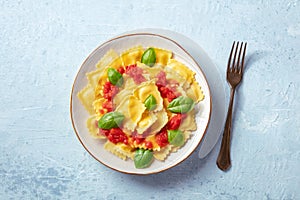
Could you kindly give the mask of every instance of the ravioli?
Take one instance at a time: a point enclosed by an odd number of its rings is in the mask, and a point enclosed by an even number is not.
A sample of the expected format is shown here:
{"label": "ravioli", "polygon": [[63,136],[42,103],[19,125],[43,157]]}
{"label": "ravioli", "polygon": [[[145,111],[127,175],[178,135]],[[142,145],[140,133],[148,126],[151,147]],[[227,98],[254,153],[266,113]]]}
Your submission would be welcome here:
{"label": "ravioli", "polygon": [[140,121],[139,121],[137,126],[136,129],[138,134],[142,134],[152,125],[156,122],[157,118],[156,114],[152,112],[145,111],[142,115],[142,117]]}
{"label": "ravioli", "polygon": [[94,114],[95,112],[93,108],[93,106],[92,104],[94,100],[94,91],[93,87],[89,84],[88,85],[79,92],[78,92],[77,96],[85,108],[89,113],[90,114]]}
{"label": "ravioli", "polygon": [[98,84],[98,82],[103,72],[103,69],[97,69],[97,70],[87,73],[86,75],[90,85],[94,88],[96,88],[96,87]]}
{"label": "ravioli", "polygon": [[127,159],[127,155],[126,155],[125,151],[120,150],[118,146],[114,144],[109,141],[107,141],[104,145],[104,149],[112,153],[123,160],[126,160]]}
{"label": "ravioli", "polygon": [[86,124],[87,122],[87,127],[92,137],[93,136],[95,138],[103,139],[107,138],[104,136],[99,134],[99,129],[96,127],[97,123],[96,123],[98,119],[97,115],[93,115],[88,118]]}
{"label": "ravioli", "polygon": [[166,76],[167,80],[171,81],[172,80],[177,82],[181,87],[186,88],[190,87],[190,85],[187,79],[186,80],[186,76],[181,76],[179,72],[175,69],[168,66],[166,67],[165,68]]}
{"label": "ravioli", "polygon": [[150,128],[149,133],[150,131],[150,135],[153,135],[157,133],[166,125],[168,121],[168,117],[167,113],[163,108],[162,110],[156,113],[157,120],[156,120]]}
{"label": "ravioli", "polygon": [[163,100],[160,93],[157,88],[157,87],[153,81],[148,81],[150,82],[145,82],[143,83],[134,90],[133,95],[142,102],[143,102],[147,99],[149,95],[153,95],[156,101],[156,108],[152,111],[155,112],[160,111],[163,107]]}
{"label": "ravioli", "polygon": [[196,102],[199,102],[203,100],[204,99],[204,95],[202,89],[201,91],[201,87],[198,84],[198,83],[194,81],[191,85],[191,86],[188,90],[187,88],[186,94]]}
{"label": "ravioli", "polygon": [[194,72],[187,67],[185,65],[178,61],[173,59],[170,59],[170,60],[167,66],[178,73],[181,77],[183,77],[190,85],[193,82],[195,74],[195,72]]}
{"label": "ravioli", "polygon": [[123,75],[124,81],[124,87],[121,91],[116,94],[113,100],[114,104],[116,105],[120,105],[123,100],[127,97],[131,95],[133,95],[133,90],[139,86],[137,85],[136,85],[133,79],[126,75]]}
{"label": "ravioli", "polygon": [[134,130],[141,118],[143,113],[144,112],[146,108],[142,102],[141,102],[133,96],[129,96],[121,102],[119,106],[115,110],[123,114],[124,114],[125,118],[123,122],[123,125],[127,130],[134,131]]}
{"label": "ravioli", "polygon": [[92,105],[93,105],[94,110],[96,114],[100,117],[104,114],[101,113],[101,111],[103,108],[102,104],[103,106],[103,104],[106,100],[104,98],[100,98],[96,100],[95,100]]}
{"label": "ravioli", "polygon": [[120,56],[113,50],[111,48],[101,59],[96,65],[96,67],[100,69],[104,69],[109,65]]}
{"label": "ravioli", "polygon": [[154,155],[155,158],[161,161],[165,160],[166,158],[170,153],[172,149],[172,147],[173,146],[169,145],[159,151],[155,151],[153,155]]}
{"label": "ravioli", "polygon": [[143,52],[144,51],[142,46],[138,46],[131,48],[127,50],[121,54],[121,58],[123,62],[123,66],[126,66],[131,65],[136,63],[136,61],[141,60],[141,59]]}
{"label": "ravioli", "polygon": [[187,113],[185,118],[182,121],[180,125],[179,130],[184,131],[188,130],[189,131],[194,131],[198,128],[197,127],[195,119],[195,112],[196,111],[192,110],[191,111]]}
{"label": "ravioli", "polygon": [[165,66],[167,65],[172,56],[172,52],[171,51],[159,48],[154,48],[156,55],[156,63],[161,64],[159,65]]}
{"label": "ravioli", "polygon": [[145,76],[149,76],[149,79],[148,80],[155,78],[156,78],[157,74],[161,71],[162,71],[162,67],[159,65],[155,65],[150,68],[148,68],[150,67],[140,62],[137,62],[137,66],[144,70],[145,72],[144,76],[145,74]]}
{"label": "ravioli", "polygon": [[[192,135],[192,132],[190,131],[184,131],[183,133],[185,143]],[[172,146],[170,151],[173,152],[177,152],[180,147]]]}

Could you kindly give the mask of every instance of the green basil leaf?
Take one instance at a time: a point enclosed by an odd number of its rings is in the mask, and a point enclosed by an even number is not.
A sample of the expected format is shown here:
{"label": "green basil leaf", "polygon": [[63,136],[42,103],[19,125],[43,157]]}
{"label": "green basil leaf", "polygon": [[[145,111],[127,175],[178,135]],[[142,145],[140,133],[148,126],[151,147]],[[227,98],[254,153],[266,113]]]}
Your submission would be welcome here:
{"label": "green basil leaf", "polygon": [[122,86],[123,82],[123,79],[122,74],[121,74],[116,70],[113,68],[109,68],[107,74],[108,72],[108,78],[110,82],[114,85],[118,86],[118,87]]}
{"label": "green basil leaf", "polygon": [[141,62],[151,67],[155,64],[156,60],[156,54],[154,49],[152,48],[148,48],[143,54],[141,60]]}
{"label": "green basil leaf", "polygon": [[116,128],[120,126],[125,117],[122,113],[116,112],[110,112],[103,115],[98,122],[98,127],[102,129],[107,129]]}
{"label": "green basil leaf", "polygon": [[182,146],[184,143],[184,136],[182,132],[183,131],[177,130],[169,130],[167,131],[168,133],[168,142],[173,145],[176,146]]}
{"label": "green basil leaf", "polygon": [[151,94],[146,98],[145,102],[144,100],[145,107],[146,105],[147,110],[151,111],[155,109],[157,104],[155,97]]}
{"label": "green basil leaf", "polygon": [[193,109],[194,105],[194,100],[189,97],[181,96],[174,99],[170,102],[170,103],[167,108],[168,110],[174,113],[186,113]]}
{"label": "green basil leaf", "polygon": [[134,157],[134,163],[136,168],[140,169],[148,167],[152,163],[153,157],[153,152],[149,150],[141,149],[137,149],[139,150],[136,150]]}

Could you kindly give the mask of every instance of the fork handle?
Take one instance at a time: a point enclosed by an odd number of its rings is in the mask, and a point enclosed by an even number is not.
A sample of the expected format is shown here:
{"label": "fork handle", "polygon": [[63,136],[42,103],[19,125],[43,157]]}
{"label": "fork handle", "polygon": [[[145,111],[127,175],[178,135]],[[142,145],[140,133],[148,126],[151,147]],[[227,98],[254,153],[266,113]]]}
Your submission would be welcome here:
{"label": "fork handle", "polygon": [[235,88],[231,88],[230,93],[230,100],[228,108],[227,116],[225,124],[221,146],[219,154],[217,160],[217,165],[221,170],[226,171],[231,166],[230,151],[231,130],[232,120],[232,111],[234,96],[235,92]]}

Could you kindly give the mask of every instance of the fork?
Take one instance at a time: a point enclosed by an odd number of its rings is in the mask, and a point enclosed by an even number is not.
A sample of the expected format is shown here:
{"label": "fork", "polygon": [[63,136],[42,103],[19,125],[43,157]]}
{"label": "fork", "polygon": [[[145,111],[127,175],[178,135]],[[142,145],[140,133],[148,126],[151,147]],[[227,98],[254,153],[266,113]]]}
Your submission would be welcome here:
{"label": "fork", "polygon": [[[221,146],[219,154],[217,160],[217,165],[221,170],[226,171],[231,166],[230,151],[230,145],[232,121],[232,110],[235,92],[236,87],[238,86],[242,79],[244,68],[244,60],[246,51],[247,43],[243,43],[242,41],[240,45],[239,46],[239,42],[233,42],[232,48],[230,54],[228,61],[227,70],[227,81],[230,86],[230,100],[228,108],[227,116],[225,124]],[[233,57],[233,52],[234,52],[234,56]],[[242,55],[242,60],[241,58]],[[236,59],[237,56],[237,61]],[[237,55],[238,52],[238,56]]]}

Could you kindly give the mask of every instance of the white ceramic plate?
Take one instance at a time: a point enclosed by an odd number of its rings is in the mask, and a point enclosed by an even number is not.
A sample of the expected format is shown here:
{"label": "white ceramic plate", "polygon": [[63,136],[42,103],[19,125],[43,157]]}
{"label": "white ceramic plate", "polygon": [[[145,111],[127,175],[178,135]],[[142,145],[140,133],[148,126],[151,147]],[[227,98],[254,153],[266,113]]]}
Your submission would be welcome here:
{"label": "white ceramic plate", "polygon": [[[166,37],[155,34],[145,33],[139,33],[135,34],[124,35],[110,40],[100,46],[89,55],[82,65],[76,77],[72,88],[70,109],[73,126],[78,138],[87,151],[98,161],[107,166],[118,171],[131,174],[148,174],[157,173],[168,169],[176,165],[184,160],[197,148],[204,136],[210,120],[212,105],[212,101],[209,87],[206,78],[197,62],[178,44],[174,41]],[[136,169],[132,160],[122,160],[116,156],[107,151],[103,148],[104,142],[103,140],[98,140],[91,137],[86,126],[86,121],[89,116],[88,112],[84,108],[77,97],[77,93],[87,85],[87,79],[85,75],[88,72],[95,70],[96,63],[103,57],[105,53],[111,49],[115,50],[118,54],[127,49],[137,45],[141,45],[144,47],[154,46],[172,51],[175,59],[183,63],[192,69],[196,74],[195,78],[201,86],[205,96],[204,100],[198,104],[199,110],[200,110],[196,116],[197,129],[183,147],[182,147],[175,153],[171,153],[164,162],[155,160],[150,167],[143,169]]]}

